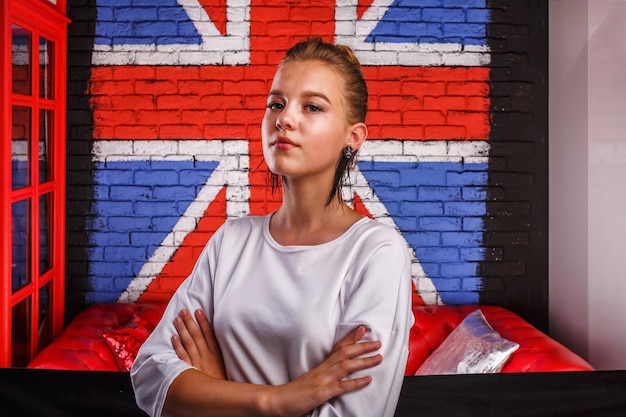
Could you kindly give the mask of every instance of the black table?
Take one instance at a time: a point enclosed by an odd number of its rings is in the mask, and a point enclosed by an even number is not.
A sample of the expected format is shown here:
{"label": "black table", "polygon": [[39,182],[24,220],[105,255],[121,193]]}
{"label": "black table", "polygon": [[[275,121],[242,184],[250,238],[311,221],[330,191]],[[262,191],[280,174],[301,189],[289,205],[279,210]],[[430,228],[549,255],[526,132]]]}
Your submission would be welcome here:
{"label": "black table", "polygon": [[[536,373],[513,374],[406,377],[395,417],[448,417],[483,416],[506,417],[512,416],[529,417],[563,417],[574,416],[597,417],[611,416],[626,417],[626,371],[596,371],[590,372]],[[62,371],[6,368],[0,370],[0,416],[28,417],[32,416],[51,417],[61,416],[76,417],[98,416],[133,417],[146,417],[144,413],[136,407],[128,373],[85,371]]]}

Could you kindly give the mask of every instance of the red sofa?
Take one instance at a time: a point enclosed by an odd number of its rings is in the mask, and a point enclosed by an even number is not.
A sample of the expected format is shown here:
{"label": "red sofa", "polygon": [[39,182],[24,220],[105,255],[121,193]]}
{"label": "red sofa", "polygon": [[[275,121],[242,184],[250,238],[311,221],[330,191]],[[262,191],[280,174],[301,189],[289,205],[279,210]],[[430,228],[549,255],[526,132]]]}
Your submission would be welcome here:
{"label": "red sofa", "polygon": [[127,329],[138,318],[142,319],[141,326],[147,330],[137,336],[137,340],[154,328],[160,319],[165,308],[164,304],[111,303],[91,305],[77,315],[63,332],[51,343],[38,354],[28,366],[28,368],[106,371],[122,371],[126,370],[121,364],[119,354],[114,353],[114,349],[105,338],[108,333],[117,331],[123,336],[122,330]]}
{"label": "red sofa", "polygon": [[[154,327],[162,315],[164,304],[138,304],[118,303],[93,305],[80,312],[62,334],[34,358],[28,367],[35,368],[82,370],[127,371],[141,342]],[[413,375],[418,368],[470,312],[480,308],[490,325],[503,337],[520,345],[503,367],[502,372],[541,372],[594,370],[591,366],[581,358],[507,309],[492,306],[416,306],[412,309],[416,320],[410,335],[409,356],[405,375]]]}

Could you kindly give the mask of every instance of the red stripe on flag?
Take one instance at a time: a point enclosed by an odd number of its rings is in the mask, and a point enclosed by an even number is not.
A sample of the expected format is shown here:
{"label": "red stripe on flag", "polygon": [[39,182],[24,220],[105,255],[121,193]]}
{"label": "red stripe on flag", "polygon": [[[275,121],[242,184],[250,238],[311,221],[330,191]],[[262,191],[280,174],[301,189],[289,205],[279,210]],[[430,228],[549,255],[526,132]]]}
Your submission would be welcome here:
{"label": "red stripe on flag", "polygon": [[219,32],[223,35],[227,34],[226,28],[227,16],[227,7],[226,0],[199,0],[199,2],[203,7],[214,24]]}
{"label": "red stripe on flag", "polygon": [[416,67],[382,66],[380,67],[365,67],[364,72],[370,93],[369,110],[367,122],[371,138],[395,138],[421,140],[455,139],[485,140],[489,138],[490,125],[489,108],[489,69],[482,67]]}
{"label": "red stripe on flag", "polygon": [[353,207],[355,211],[364,216],[366,216],[372,219],[375,217],[369,212],[369,211],[364,204],[358,194],[354,193],[353,196]]}
{"label": "red stripe on flag", "polygon": [[321,37],[328,42],[333,42],[335,33],[335,0],[322,0],[297,2],[293,1],[263,0],[251,0],[250,11],[250,59],[252,66],[265,65],[276,65],[282,58],[286,50],[296,42],[317,36]]}
{"label": "red stripe on flag", "polygon": [[[94,121],[94,139],[254,139],[259,137],[258,129],[263,113],[267,94],[275,69],[272,64],[252,67],[242,66],[136,67],[118,66],[93,68],[90,90]],[[487,140],[490,132],[489,101],[489,69],[480,67],[410,67],[383,66],[363,68],[370,91],[368,123],[371,139],[398,138],[409,140],[465,139],[472,140]]]}
{"label": "red stripe on flag", "polygon": [[357,18],[360,19],[362,18],[364,14],[367,10],[372,5],[373,1],[374,0],[360,0],[358,1],[357,14]]}

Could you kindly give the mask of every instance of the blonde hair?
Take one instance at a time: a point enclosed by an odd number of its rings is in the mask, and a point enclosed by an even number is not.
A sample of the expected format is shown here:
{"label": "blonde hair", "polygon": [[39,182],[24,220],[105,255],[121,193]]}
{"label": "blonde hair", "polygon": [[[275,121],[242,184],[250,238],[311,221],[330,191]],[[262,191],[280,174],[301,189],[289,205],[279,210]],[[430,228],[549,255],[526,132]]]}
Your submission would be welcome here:
{"label": "blonde hair", "polygon": [[317,37],[306,41],[298,42],[288,50],[279,67],[291,62],[314,61],[318,61],[326,64],[334,70],[341,76],[345,83],[343,91],[347,106],[347,119],[350,124],[361,122],[365,122],[367,112],[368,90],[363,76],[360,62],[350,47],[343,45],[336,45],[324,42],[321,38]]}
{"label": "blonde hair", "polygon": [[[346,117],[348,123],[353,124],[365,121],[367,112],[368,92],[366,83],[364,79],[360,62],[350,47],[343,45],[336,45],[324,42],[321,38],[318,37],[299,42],[290,48],[281,62],[279,68],[289,63],[307,61],[316,61],[326,64],[340,75],[344,82],[342,93],[345,99]],[[356,158],[356,149],[353,154],[346,158],[343,154],[339,155],[332,189],[325,205],[330,204],[337,195],[339,202],[343,202],[341,190],[345,182],[349,177],[349,171],[354,166]],[[280,186],[287,183],[285,178],[279,179],[278,175],[271,173],[271,185],[272,193]]]}

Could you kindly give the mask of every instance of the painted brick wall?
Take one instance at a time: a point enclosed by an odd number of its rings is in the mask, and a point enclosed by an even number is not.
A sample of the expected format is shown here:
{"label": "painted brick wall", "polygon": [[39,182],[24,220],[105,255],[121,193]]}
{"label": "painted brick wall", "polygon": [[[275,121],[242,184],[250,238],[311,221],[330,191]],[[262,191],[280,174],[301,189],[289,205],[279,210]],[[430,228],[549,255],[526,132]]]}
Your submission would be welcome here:
{"label": "painted brick wall", "polygon": [[420,298],[427,303],[471,304],[485,302],[511,306],[541,325],[547,299],[543,289],[547,280],[540,259],[546,246],[544,208],[546,110],[545,89],[545,7],[534,2],[345,0],[284,2],[275,0],[187,1],[70,1],[68,133],[68,280],[70,311],[94,302],[166,300],[188,273],[207,239],[229,217],[264,214],[276,208],[278,199],[269,193],[260,145],[260,123],[275,65],[289,46],[299,39],[316,36],[352,46],[363,64],[370,92],[368,120],[370,138],[359,153],[358,166],[344,197],[361,212],[399,228],[413,256],[413,275]]}

